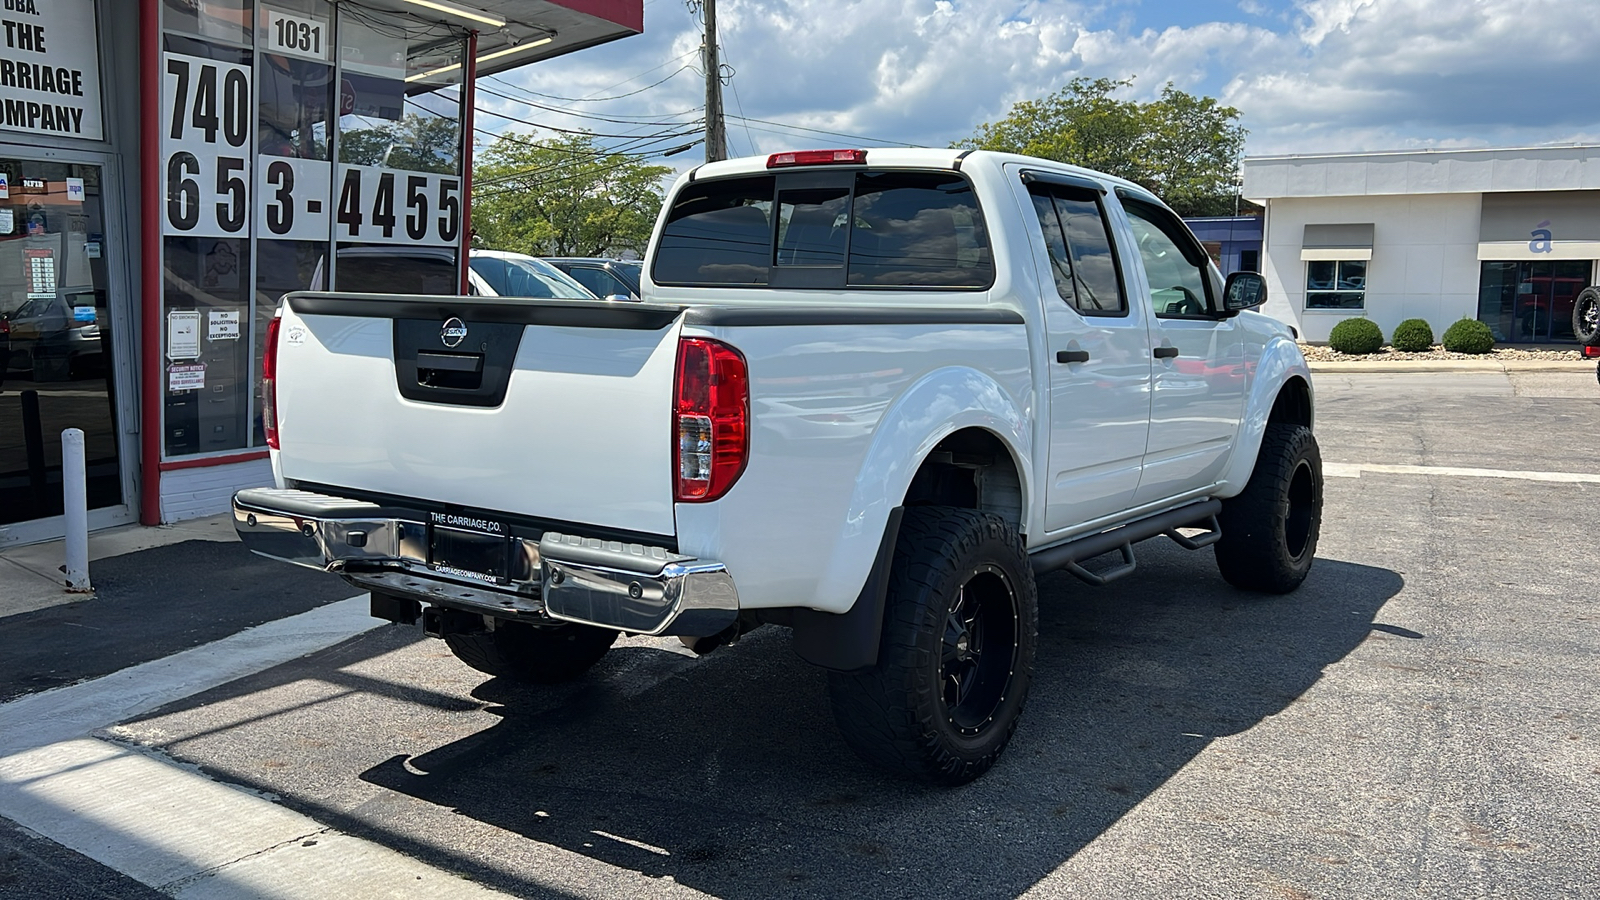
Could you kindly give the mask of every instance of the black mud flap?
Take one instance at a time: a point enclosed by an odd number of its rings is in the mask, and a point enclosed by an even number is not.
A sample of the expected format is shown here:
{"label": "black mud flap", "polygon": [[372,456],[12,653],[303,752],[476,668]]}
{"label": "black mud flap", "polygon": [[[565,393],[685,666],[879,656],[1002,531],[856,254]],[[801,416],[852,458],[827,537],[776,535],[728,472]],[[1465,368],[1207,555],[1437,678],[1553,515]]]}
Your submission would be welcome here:
{"label": "black mud flap", "polygon": [[866,582],[851,609],[841,615],[806,609],[795,609],[792,622],[795,653],[808,662],[832,670],[846,672],[869,668],[877,664],[889,577],[899,530],[904,511],[903,507],[895,507],[889,514],[876,559]]}

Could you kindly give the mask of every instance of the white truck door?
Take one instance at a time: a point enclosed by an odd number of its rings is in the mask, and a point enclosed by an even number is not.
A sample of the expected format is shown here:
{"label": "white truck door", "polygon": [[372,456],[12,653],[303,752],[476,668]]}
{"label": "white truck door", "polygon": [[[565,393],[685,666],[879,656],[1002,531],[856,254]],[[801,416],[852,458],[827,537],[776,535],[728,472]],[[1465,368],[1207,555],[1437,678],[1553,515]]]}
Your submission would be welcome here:
{"label": "white truck door", "polygon": [[1050,435],[1045,520],[1047,534],[1129,508],[1137,488],[1147,439],[1152,368],[1151,341],[1143,309],[1131,307],[1105,210],[1104,192],[1095,182],[1075,177],[1031,173],[1026,192],[1033,211],[1029,228],[1046,295],[1043,299],[1049,378]]}
{"label": "white truck door", "polygon": [[1221,308],[1221,286],[1203,249],[1177,216],[1163,207],[1124,197],[1122,201],[1135,240],[1145,282],[1140,300],[1152,312],[1150,330],[1155,358],[1149,436],[1141,480],[1134,498],[1135,505],[1156,501],[1206,487],[1221,478],[1237,439],[1244,408],[1248,381],[1243,354],[1243,332],[1237,318],[1219,318],[1215,311]]}

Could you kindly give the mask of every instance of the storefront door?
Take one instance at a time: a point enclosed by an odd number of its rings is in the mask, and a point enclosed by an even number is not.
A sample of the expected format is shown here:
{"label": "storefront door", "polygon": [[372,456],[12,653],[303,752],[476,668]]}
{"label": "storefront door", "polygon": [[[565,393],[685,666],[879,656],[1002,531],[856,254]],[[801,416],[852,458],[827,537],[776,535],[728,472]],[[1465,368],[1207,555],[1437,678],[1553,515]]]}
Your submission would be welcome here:
{"label": "storefront door", "polygon": [[85,433],[88,503],[92,525],[99,527],[130,519],[128,478],[118,388],[129,370],[118,349],[128,345],[117,332],[126,327],[127,315],[120,309],[113,315],[113,291],[121,292],[123,281],[110,265],[116,257],[109,243],[105,201],[117,194],[107,191],[103,166],[51,160],[30,160],[0,155],[0,545],[59,535],[62,510],[62,430],[76,427]]}
{"label": "storefront door", "polygon": [[1537,261],[1485,261],[1481,263],[1479,309],[1479,319],[1490,326],[1496,340],[1503,343],[1558,342],[1574,340],[1571,318],[1576,297],[1590,282],[1592,263],[1586,260],[1541,260]]}

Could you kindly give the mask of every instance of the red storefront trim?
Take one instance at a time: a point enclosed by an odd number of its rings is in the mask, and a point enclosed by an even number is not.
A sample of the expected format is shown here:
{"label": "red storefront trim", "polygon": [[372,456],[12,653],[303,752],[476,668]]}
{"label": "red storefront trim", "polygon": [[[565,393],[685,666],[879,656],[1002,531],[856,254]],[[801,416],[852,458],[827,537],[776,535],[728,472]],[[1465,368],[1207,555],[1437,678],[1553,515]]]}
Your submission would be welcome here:
{"label": "red storefront trim", "polygon": [[475,90],[478,31],[472,31],[469,36],[466,64],[464,68],[463,103],[463,174],[461,244],[459,264],[461,277],[460,293],[465,296],[469,291],[470,250],[472,239],[471,215],[472,199],[473,149],[475,139]]}
{"label": "red storefront trim", "polygon": [[162,372],[161,310],[162,298],[161,251],[162,244],[160,154],[160,113],[161,57],[160,0],[141,0],[140,13],[140,151],[142,222],[140,366],[140,522],[148,527],[161,524],[160,504]]}
{"label": "red storefront trim", "polygon": [[269,451],[261,450],[244,452],[222,456],[173,460],[159,463],[159,471],[166,471],[209,467],[260,460],[269,457]]}

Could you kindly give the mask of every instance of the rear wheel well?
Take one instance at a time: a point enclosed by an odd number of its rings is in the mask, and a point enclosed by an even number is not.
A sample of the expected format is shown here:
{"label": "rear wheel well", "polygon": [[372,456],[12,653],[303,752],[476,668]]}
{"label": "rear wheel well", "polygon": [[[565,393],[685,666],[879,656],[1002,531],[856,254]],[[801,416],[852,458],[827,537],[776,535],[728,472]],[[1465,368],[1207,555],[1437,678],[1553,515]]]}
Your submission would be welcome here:
{"label": "rear wheel well", "polygon": [[969,428],[955,432],[941,440],[928,455],[912,479],[903,506],[945,506],[994,512],[1020,532],[1024,532],[1022,486],[1015,460],[1006,445],[994,433],[978,428]]}
{"label": "rear wheel well", "polygon": [[1281,388],[1269,415],[1268,424],[1284,424],[1299,425],[1309,428],[1313,426],[1313,414],[1310,390],[1306,382],[1298,377],[1292,377]]}

